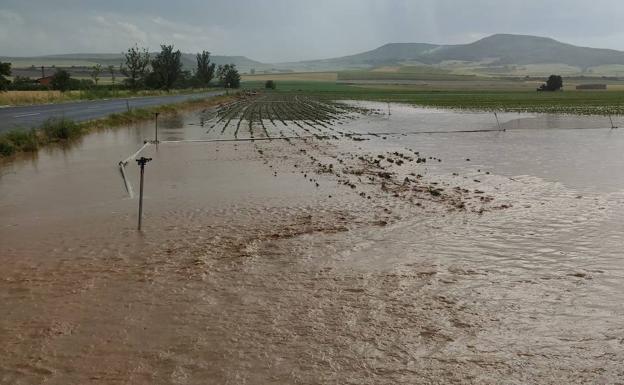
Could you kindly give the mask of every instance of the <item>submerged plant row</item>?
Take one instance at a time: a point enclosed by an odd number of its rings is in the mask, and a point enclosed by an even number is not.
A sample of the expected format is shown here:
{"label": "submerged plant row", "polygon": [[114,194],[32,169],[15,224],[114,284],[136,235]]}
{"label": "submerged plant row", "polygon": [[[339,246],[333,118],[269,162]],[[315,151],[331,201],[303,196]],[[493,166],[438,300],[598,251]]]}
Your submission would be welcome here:
{"label": "submerged plant row", "polygon": [[[237,100],[219,107],[208,132],[213,132],[222,135],[232,135],[236,138],[243,136],[257,137],[259,134],[266,137],[270,137],[269,128],[276,130],[282,128],[297,136],[302,132],[298,130],[292,131],[292,126],[296,127],[310,135],[329,136],[339,135],[343,136],[347,134],[335,128],[341,124],[340,120],[353,119],[360,113],[373,113],[372,111],[317,97],[298,94],[267,93],[253,96],[243,96]],[[285,131],[280,131],[283,135]]]}

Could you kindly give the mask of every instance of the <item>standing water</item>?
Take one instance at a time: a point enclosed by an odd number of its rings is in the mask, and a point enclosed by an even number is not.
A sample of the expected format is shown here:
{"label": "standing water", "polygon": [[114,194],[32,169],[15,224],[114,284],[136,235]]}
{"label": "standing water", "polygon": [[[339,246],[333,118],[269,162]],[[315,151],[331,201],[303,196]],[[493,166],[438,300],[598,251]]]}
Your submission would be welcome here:
{"label": "standing water", "polygon": [[[239,143],[171,143],[149,146],[141,155],[155,159],[146,166],[144,233],[135,231],[137,200],[129,198],[116,165],[154,136],[151,124],[95,133],[68,147],[43,150],[36,157],[5,164],[0,169],[1,312],[0,383],[61,383],[97,381],[105,383],[203,383],[208,377],[217,383],[506,383],[616,383],[624,381],[624,263],[621,250],[624,243],[624,132],[611,129],[607,118],[499,113],[501,132],[493,114],[415,108],[386,104],[351,102],[381,112],[333,122],[333,138]],[[221,130],[211,110],[159,119],[159,140],[233,138],[233,129],[259,136],[310,136],[304,124],[292,121],[244,123]],[[425,193],[411,197],[363,168],[361,159],[371,156],[397,178],[426,182]],[[449,191],[465,191],[466,200],[452,206],[436,197]],[[138,167],[129,164],[130,183],[138,187]],[[420,162],[397,163],[408,152]]]}

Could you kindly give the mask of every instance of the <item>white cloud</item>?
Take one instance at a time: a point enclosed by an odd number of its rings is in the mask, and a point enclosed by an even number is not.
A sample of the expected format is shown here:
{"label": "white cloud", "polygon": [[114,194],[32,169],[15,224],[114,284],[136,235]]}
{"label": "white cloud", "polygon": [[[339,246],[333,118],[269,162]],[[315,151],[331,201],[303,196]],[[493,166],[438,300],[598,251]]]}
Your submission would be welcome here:
{"label": "white cloud", "polygon": [[0,9],[0,45],[2,49],[1,55],[28,56],[59,53],[122,52],[134,44],[153,50],[158,49],[160,44],[172,44],[184,52],[197,52],[203,50],[214,52],[222,52],[226,44],[228,31],[216,25],[195,25],[187,23],[179,23],[160,17],[143,16],[135,17],[110,12],[90,15],[75,14],[71,15],[64,13],[63,17],[71,17],[72,23],[58,23],[57,15],[52,15],[48,18],[40,20],[25,20],[16,12]]}
{"label": "white cloud", "polygon": [[137,43],[143,43],[143,44],[147,43],[148,33],[144,31],[136,25],[128,22],[123,21],[119,21],[116,23],[119,28],[119,32],[126,36],[130,36],[131,40]]}

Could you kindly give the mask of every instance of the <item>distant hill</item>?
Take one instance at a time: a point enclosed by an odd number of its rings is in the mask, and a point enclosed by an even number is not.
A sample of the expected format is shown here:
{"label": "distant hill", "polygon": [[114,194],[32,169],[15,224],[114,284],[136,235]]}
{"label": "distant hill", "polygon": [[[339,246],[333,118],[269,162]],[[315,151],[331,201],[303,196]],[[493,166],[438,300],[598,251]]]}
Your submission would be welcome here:
{"label": "distant hill", "polygon": [[[96,64],[100,64],[103,66],[113,65],[117,67],[124,62],[123,54],[111,54],[93,53],[89,54],[81,53],[69,54],[50,55],[31,57],[0,57],[0,61],[5,62],[11,62],[14,68],[25,68],[33,66],[38,67],[43,66],[50,67],[54,66],[59,67],[90,67]],[[211,57],[211,61],[218,65],[231,63],[236,64],[241,71],[246,72],[252,69],[261,69],[269,66],[242,56],[222,56],[216,55]],[[183,67],[190,70],[194,68],[196,64],[195,54],[183,53],[182,58]],[[157,53],[150,53],[153,56]]]}
{"label": "distant hill", "polygon": [[560,63],[585,69],[596,66],[616,64],[624,64],[624,52],[606,49],[580,47],[559,42],[553,39],[541,37],[519,35],[497,34],[480,40],[470,44],[449,46],[444,46],[419,57],[423,62],[433,64],[448,60],[453,60],[477,62],[489,59],[495,59],[493,65],[517,64],[522,65],[531,64]]}
{"label": "distant hill", "polygon": [[332,66],[336,67],[351,66],[355,67],[364,66],[378,66],[388,64],[394,64],[400,62],[412,60],[428,54],[439,46],[431,44],[421,43],[390,43],[373,50],[358,54],[330,59],[309,61],[305,62],[291,63],[296,64],[304,63],[308,65]]}
{"label": "distant hill", "polygon": [[[348,56],[319,60],[269,64],[256,61],[243,56],[212,56],[212,61],[218,64],[234,63],[244,73],[253,69],[259,72],[275,72],[336,71],[384,67],[423,66],[439,67],[450,70],[457,74],[534,74],[563,73],[567,75],[574,74],[616,75],[620,76],[624,74],[624,52],[613,50],[582,47],[560,42],[550,38],[522,35],[496,34],[468,44],[452,45],[442,45],[422,43],[390,43],[369,51]],[[96,54],[68,54],[18,58],[0,57],[0,61],[12,62],[14,68],[23,68],[23,72],[34,73],[35,68],[27,69],[32,66],[89,67],[99,63],[104,66],[113,65],[117,67],[123,60],[123,54]],[[184,53],[182,59],[185,69],[193,69],[195,65],[195,55]]]}
{"label": "distant hill", "polygon": [[614,50],[580,47],[563,43],[549,38],[521,35],[497,34],[469,44],[455,45],[439,45],[419,43],[395,43],[387,44],[376,49],[355,55],[323,60],[318,60],[284,64],[292,67],[307,68],[312,69],[316,67],[325,68],[332,67],[336,69],[368,68],[383,65],[400,65],[406,62],[419,63],[433,65],[448,61],[477,62],[485,62],[492,66],[503,65],[523,65],[552,63],[563,64],[585,70],[591,67],[610,65],[624,65],[624,52]]}

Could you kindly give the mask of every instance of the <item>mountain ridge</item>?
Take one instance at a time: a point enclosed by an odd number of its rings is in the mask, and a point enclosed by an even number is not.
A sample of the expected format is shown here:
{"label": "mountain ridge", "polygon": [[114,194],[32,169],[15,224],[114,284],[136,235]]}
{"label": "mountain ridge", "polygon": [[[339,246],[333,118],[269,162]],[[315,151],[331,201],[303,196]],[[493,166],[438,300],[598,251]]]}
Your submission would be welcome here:
{"label": "mountain ridge", "polygon": [[[370,69],[383,66],[422,65],[434,66],[449,62],[477,63],[483,66],[561,64],[577,68],[582,72],[594,67],[613,65],[624,65],[624,52],[611,49],[584,47],[561,42],[552,38],[528,35],[506,34],[502,33],[488,36],[471,43],[450,45],[425,43],[388,43],[368,51],[334,58],[278,63],[265,63],[251,59],[245,56],[232,56],[214,55],[210,58],[217,64],[234,63],[244,72],[259,71],[334,71],[354,69]],[[75,53],[13,58],[9,57],[0,57],[0,61],[11,61],[16,63],[15,67],[38,66],[58,62],[60,66],[70,66],[74,61],[76,65],[85,66],[97,64],[118,66],[123,60],[123,53]],[[195,65],[195,54],[183,53],[182,60],[185,69],[192,69]]]}
{"label": "mountain ridge", "polygon": [[[14,68],[24,68],[33,65],[36,67],[43,65],[47,67],[54,65],[61,67],[74,66],[91,66],[97,64],[105,66],[111,65],[118,67],[124,61],[123,57],[124,53],[70,53],[68,54],[56,54],[25,57],[6,57],[0,56],[0,62],[10,62],[15,63]],[[249,70],[252,68],[264,68],[266,64],[250,59],[245,56],[235,56],[211,55],[211,61],[217,65],[234,63],[240,68],[244,70]],[[194,68],[196,61],[195,54],[189,53],[182,53],[181,59],[184,69],[190,69]],[[149,52],[152,59],[156,54],[156,52]]]}
{"label": "mountain ridge", "polygon": [[488,62],[492,65],[501,65],[516,64],[521,65],[534,64],[557,63],[578,67],[584,70],[591,67],[616,64],[624,65],[624,52],[610,49],[583,47],[561,42],[552,38],[528,35],[504,34],[494,34],[471,43],[450,45],[440,45],[425,43],[390,43],[362,53],[335,58],[289,63],[307,66],[314,64],[321,64],[345,67],[371,67],[383,65],[396,65],[406,61],[421,63],[427,65],[433,65],[448,61],[479,62]]}

